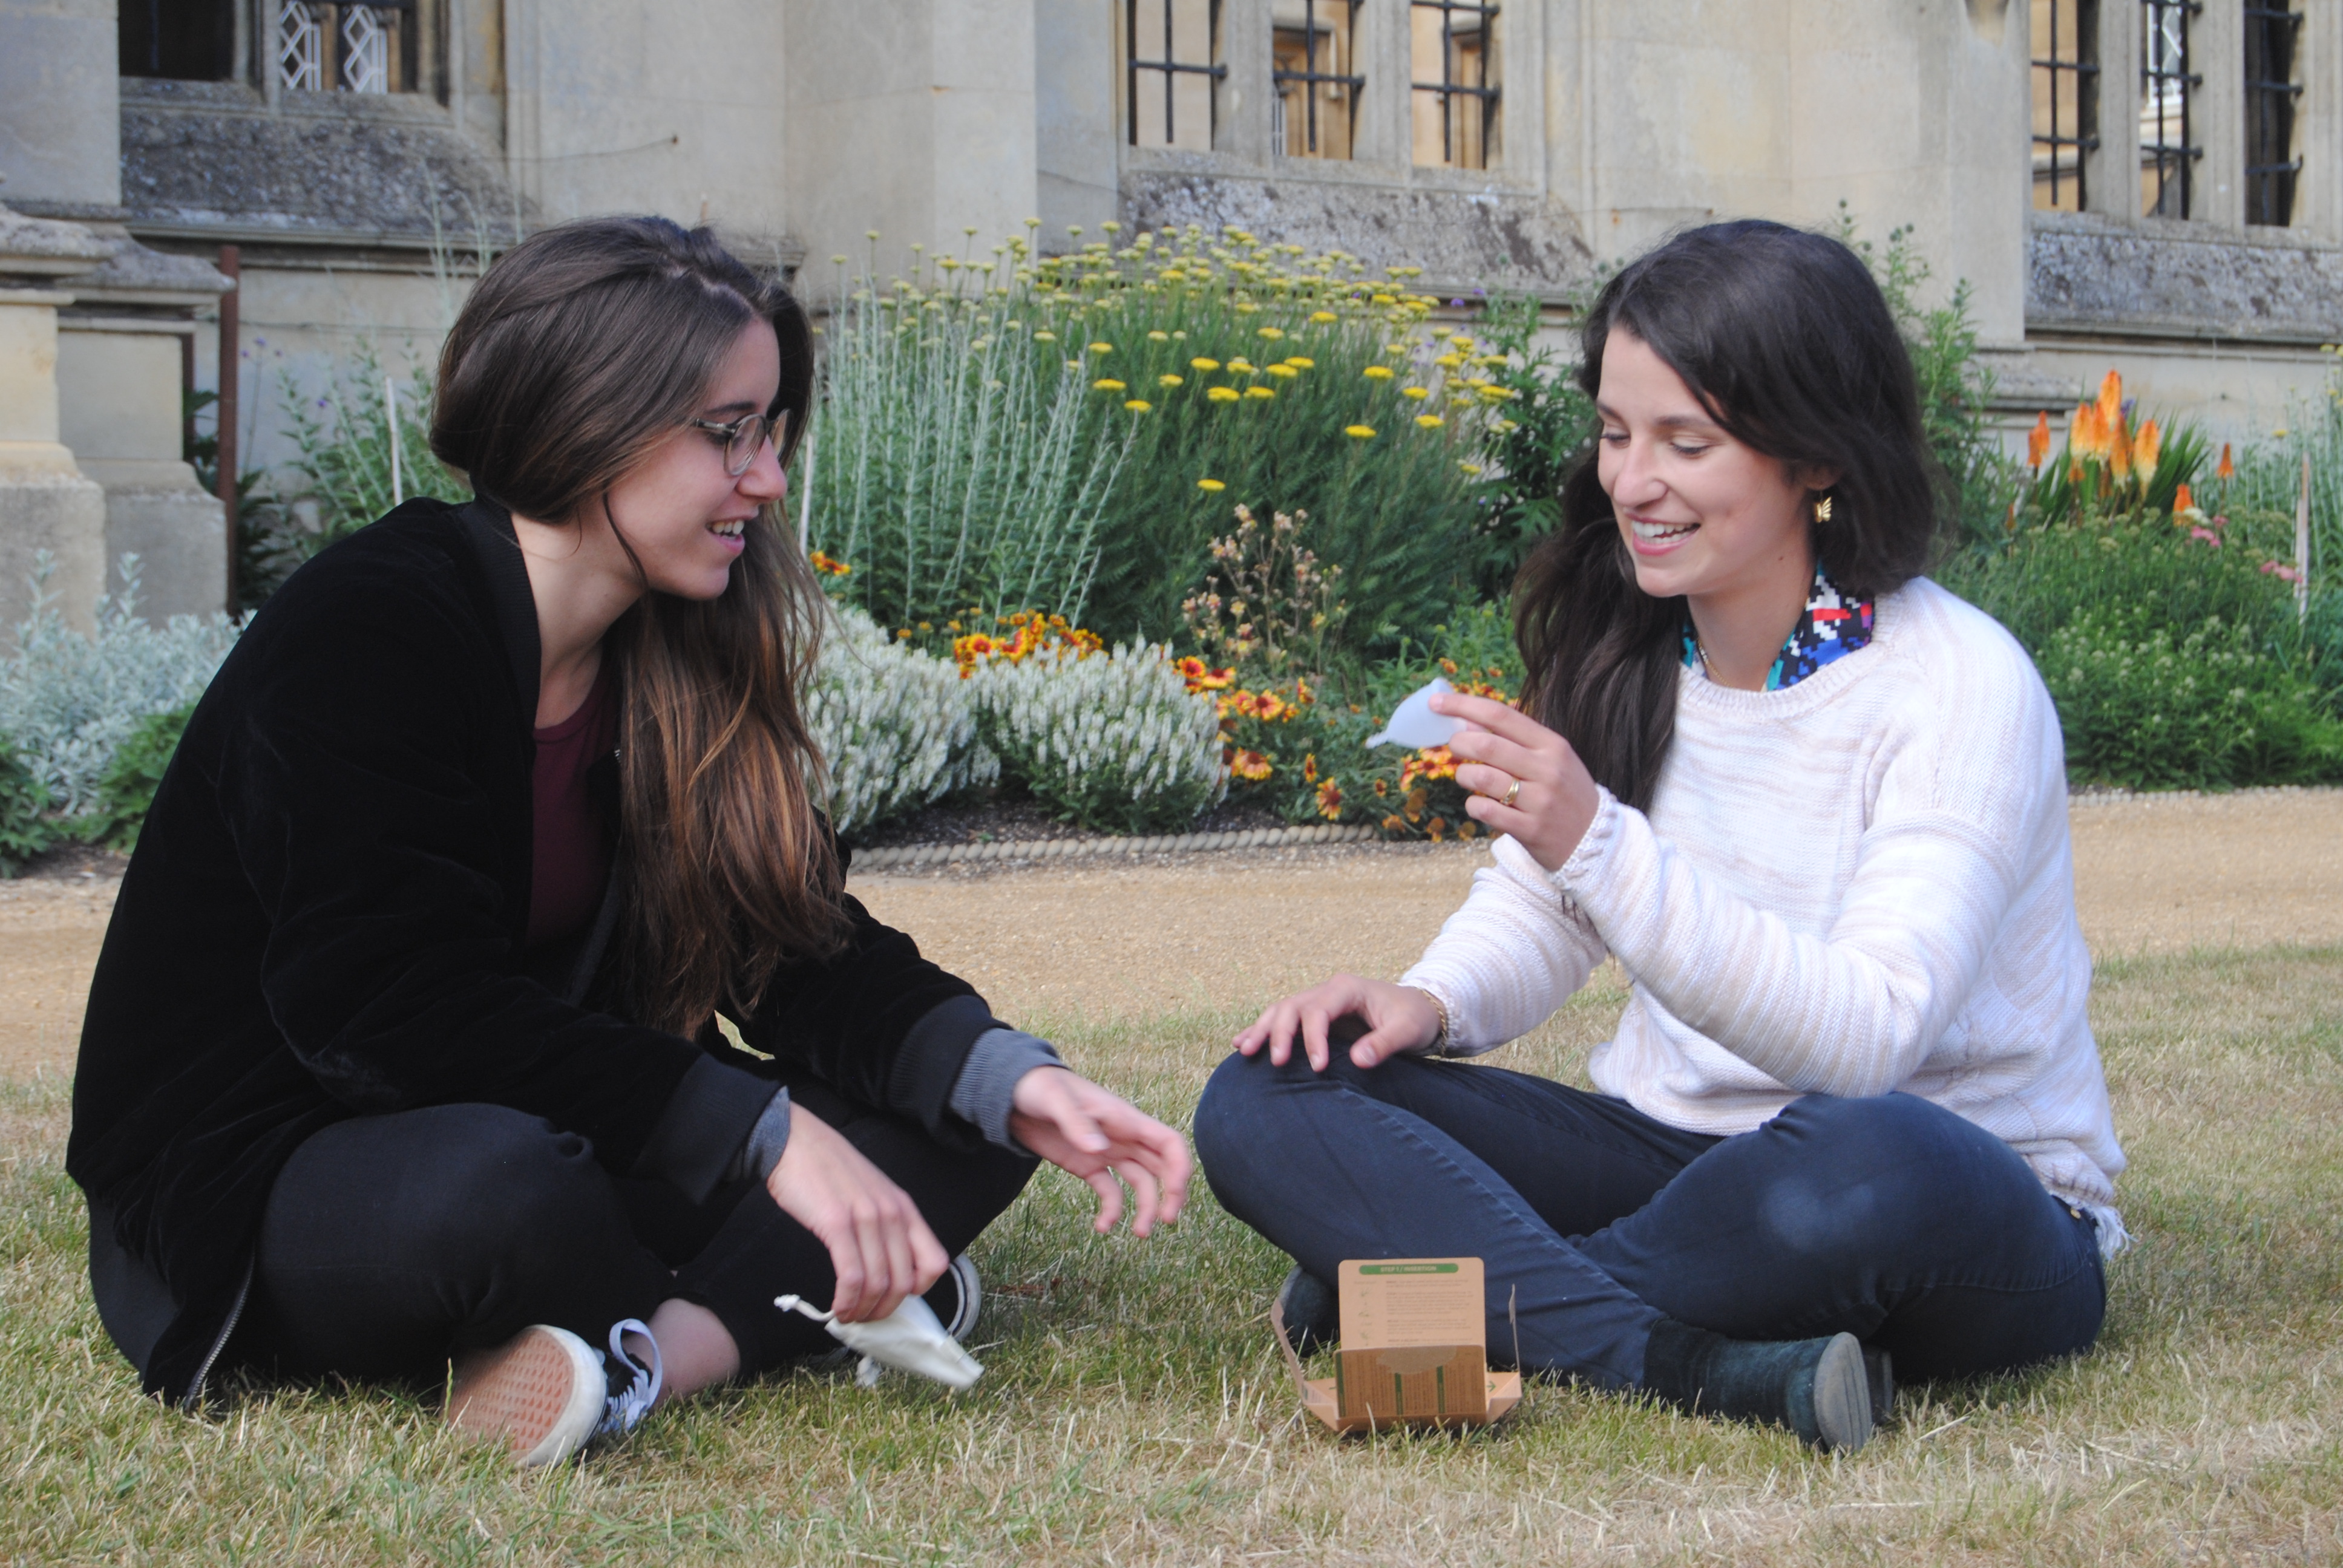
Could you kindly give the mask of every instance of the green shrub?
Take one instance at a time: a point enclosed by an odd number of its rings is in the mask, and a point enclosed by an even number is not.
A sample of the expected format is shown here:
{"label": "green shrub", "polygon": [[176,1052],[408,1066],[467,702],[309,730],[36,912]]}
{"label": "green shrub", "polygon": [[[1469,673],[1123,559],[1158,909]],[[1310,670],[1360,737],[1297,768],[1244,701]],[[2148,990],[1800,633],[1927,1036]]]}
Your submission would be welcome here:
{"label": "green shrub", "polygon": [[2070,774],[2077,781],[2139,788],[2190,788],[2314,781],[2343,776],[2343,725],[2318,711],[2311,685],[2282,658],[2259,649],[2253,628],[2210,615],[2182,632],[2147,604],[2087,606],[2050,638],[2041,658],[2042,674],[2059,709]]}
{"label": "green shrub", "polygon": [[99,780],[92,810],[74,824],[75,836],[92,844],[126,852],[134,849],[156,790],[192,713],[193,702],[141,719],[118,745]]}
{"label": "green shrub", "polygon": [[999,661],[976,668],[969,681],[984,741],[1001,757],[1003,770],[1061,818],[1097,830],[1143,833],[1182,829],[1222,798],[1224,787],[1217,720],[1212,703],[1190,692],[1163,648],[1124,644],[1108,655],[1054,648],[1016,663]]}
{"label": "green shrub", "polygon": [[857,289],[830,344],[810,458],[810,544],[854,568],[831,588],[896,628],[1028,608],[1060,614],[1114,638],[1173,638],[1233,504],[1311,514],[1322,560],[1342,568],[1348,648],[1389,648],[1412,628],[1440,620],[1469,588],[1470,458],[1512,395],[1491,379],[1477,345],[1422,326],[1431,303],[1395,282],[1368,283],[1355,260],[1262,245],[1232,231],[1217,242],[1191,230],[1037,260],[1021,239],[996,248],[991,264],[945,259],[888,289]]}
{"label": "green shrub", "polygon": [[49,804],[48,792],[25,764],[13,742],[0,734],[0,877],[15,877],[27,860],[51,846],[56,837],[46,815]]}

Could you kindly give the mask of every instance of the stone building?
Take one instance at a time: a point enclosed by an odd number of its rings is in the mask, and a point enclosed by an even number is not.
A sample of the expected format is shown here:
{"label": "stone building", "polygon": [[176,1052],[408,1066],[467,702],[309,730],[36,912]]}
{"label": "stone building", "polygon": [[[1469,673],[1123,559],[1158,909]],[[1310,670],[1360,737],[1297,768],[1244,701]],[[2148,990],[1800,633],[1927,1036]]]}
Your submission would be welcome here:
{"label": "stone building", "polygon": [[246,464],[283,461],[285,409],[369,344],[394,375],[430,357],[477,252],[571,215],[628,209],[719,221],[750,256],[794,267],[819,305],[840,253],[890,268],[910,242],[955,250],[1040,225],[1045,246],[1080,226],[1202,223],[1425,268],[1428,286],[1502,286],[1544,295],[1557,326],[1587,278],[1679,226],[1736,214],[1827,224],[1844,205],[1872,237],[1908,226],[1940,289],[1963,279],[2012,425],[2073,398],[2112,363],[2148,404],[2232,437],[2264,427],[2325,379],[2318,345],[2343,337],[2343,0],[701,0],[689,7],[628,0],[0,0],[0,625],[20,608],[22,564],[37,541],[75,564],[59,580],[85,598],[105,551],[142,550],[154,608],[216,604],[226,563],[222,519],[178,460],[180,385],[216,386],[221,246],[240,248],[237,427]]}

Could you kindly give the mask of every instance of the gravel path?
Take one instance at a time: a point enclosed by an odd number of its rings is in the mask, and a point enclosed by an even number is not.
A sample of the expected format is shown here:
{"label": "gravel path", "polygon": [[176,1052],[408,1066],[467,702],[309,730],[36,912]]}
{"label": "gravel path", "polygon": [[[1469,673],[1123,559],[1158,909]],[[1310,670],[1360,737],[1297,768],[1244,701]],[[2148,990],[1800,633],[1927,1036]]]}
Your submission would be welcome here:
{"label": "gravel path", "polygon": [[[1413,958],[1461,900],[1488,853],[1483,847],[1372,845],[902,874],[856,875],[851,887],[880,918],[912,932],[929,953],[973,981],[1005,1016],[1045,1027],[1055,1019],[1245,1009],[1339,969],[1393,975]],[[2073,809],[2078,902],[2087,936],[2101,956],[2273,944],[2343,942],[2343,789],[2079,799]],[[112,903],[115,878],[99,874],[0,882],[0,1076],[68,1070],[87,980]]]}

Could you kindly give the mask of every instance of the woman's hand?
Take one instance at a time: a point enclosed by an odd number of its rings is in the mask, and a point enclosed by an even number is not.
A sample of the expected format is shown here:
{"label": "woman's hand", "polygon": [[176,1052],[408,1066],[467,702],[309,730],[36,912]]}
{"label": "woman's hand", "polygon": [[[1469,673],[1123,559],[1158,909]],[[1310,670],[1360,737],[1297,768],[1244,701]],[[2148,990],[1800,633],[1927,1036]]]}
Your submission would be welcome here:
{"label": "woman's hand", "polygon": [[1012,1091],[1011,1133],[1022,1146],[1087,1182],[1101,1198],[1093,1227],[1101,1235],[1111,1232],[1123,1211],[1122,1182],[1130,1185],[1138,1205],[1131,1225],[1134,1236],[1147,1237],[1157,1221],[1174,1222],[1183,1204],[1192,1166],[1186,1142],[1177,1131],[1096,1084],[1062,1067],[1038,1067],[1022,1074]]}
{"label": "woman's hand", "polygon": [[793,1100],[789,1133],[782,1156],[766,1181],[775,1204],[819,1238],[830,1250],[837,1286],[830,1308],[842,1322],[875,1321],[890,1315],[906,1296],[925,1292],[944,1272],[950,1261],[911,1199],[836,1130]]}
{"label": "woman's hand", "polygon": [[1484,698],[1456,693],[1434,695],[1430,701],[1434,711],[1463,719],[1469,727],[1447,743],[1451,754],[1466,764],[1456,770],[1457,782],[1475,794],[1466,804],[1466,812],[1493,832],[1513,836],[1548,872],[1557,871],[1578,846],[1599,808],[1600,798],[1591,775],[1566,739],[1509,705]]}
{"label": "woman's hand", "polygon": [[1324,1072],[1329,1063],[1334,1030],[1343,1019],[1362,1020],[1366,1029],[1349,1046],[1353,1064],[1366,1070],[1396,1054],[1423,1048],[1435,1039],[1441,1024],[1439,1010],[1425,993],[1416,989],[1340,973],[1312,989],[1280,1000],[1232,1040],[1234,1050],[1250,1057],[1267,1046],[1272,1062],[1282,1067],[1290,1060],[1297,1032],[1312,1070]]}

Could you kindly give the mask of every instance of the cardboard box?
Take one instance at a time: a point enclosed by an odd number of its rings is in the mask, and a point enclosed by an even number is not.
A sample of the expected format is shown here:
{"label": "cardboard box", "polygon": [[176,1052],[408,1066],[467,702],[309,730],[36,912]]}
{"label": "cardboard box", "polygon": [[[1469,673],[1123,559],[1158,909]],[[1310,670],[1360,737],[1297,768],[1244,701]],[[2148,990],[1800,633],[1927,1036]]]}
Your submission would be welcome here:
{"label": "cardboard box", "polygon": [[1353,1260],[1341,1264],[1337,1284],[1341,1322],[1336,1377],[1307,1379],[1278,1305],[1272,1305],[1272,1323],[1308,1411],[1337,1432],[1358,1432],[1392,1425],[1469,1426],[1493,1422],[1518,1404],[1523,1391],[1518,1372],[1491,1372],[1486,1364],[1483,1265],[1479,1258]]}

